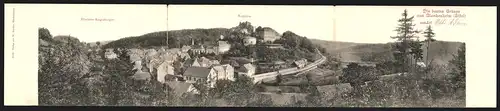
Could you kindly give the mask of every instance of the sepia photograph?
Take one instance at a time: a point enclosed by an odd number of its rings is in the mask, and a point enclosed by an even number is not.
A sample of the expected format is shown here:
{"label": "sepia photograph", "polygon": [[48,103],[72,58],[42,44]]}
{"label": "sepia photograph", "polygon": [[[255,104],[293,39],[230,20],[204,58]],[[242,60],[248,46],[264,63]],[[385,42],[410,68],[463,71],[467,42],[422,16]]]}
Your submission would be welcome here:
{"label": "sepia photograph", "polygon": [[38,26],[38,105],[43,106],[120,106],[207,107],[466,107],[466,42],[471,34],[467,27],[474,26],[473,21],[465,7],[414,7],[296,6],[180,5],[140,5],[120,8],[101,5],[91,5],[72,8],[64,6],[46,8],[51,17]]}

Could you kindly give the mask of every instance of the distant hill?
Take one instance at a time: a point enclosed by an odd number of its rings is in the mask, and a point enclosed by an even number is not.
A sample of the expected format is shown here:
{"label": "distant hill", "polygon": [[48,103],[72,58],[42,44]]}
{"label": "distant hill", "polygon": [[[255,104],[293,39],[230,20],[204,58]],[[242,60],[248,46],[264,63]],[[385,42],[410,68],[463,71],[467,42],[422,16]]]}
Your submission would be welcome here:
{"label": "distant hill", "polygon": [[[311,43],[312,42],[325,48],[327,53],[331,54],[331,55],[336,57],[341,56],[341,61],[357,61],[374,62],[378,62],[390,60],[394,60],[391,50],[391,43],[370,44],[366,43],[338,42],[340,41],[328,41],[313,39],[311,39]],[[438,41],[431,43],[430,53],[429,54],[430,60],[434,59],[435,63],[442,65],[448,64],[448,61],[452,59],[454,54],[456,54],[458,49],[462,42]],[[422,47],[424,51],[424,61],[426,58],[426,44]]]}
{"label": "distant hill", "polygon": [[100,44],[100,45],[104,45],[113,41],[114,40],[109,40],[107,41],[101,41],[91,42],[87,43],[90,44],[90,47],[94,47],[97,46],[97,42],[101,43]]}
{"label": "distant hill", "polygon": [[167,34],[168,36],[169,47],[181,47],[185,45],[191,44],[191,37],[196,43],[209,44],[215,44],[220,37],[220,35],[229,35],[230,30],[225,28],[212,28],[210,29],[187,29],[181,30],[163,31],[150,33],[139,36],[123,38],[109,43],[103,46],[105,48],[144,48],[162,46],[166,46],[167,38]]}

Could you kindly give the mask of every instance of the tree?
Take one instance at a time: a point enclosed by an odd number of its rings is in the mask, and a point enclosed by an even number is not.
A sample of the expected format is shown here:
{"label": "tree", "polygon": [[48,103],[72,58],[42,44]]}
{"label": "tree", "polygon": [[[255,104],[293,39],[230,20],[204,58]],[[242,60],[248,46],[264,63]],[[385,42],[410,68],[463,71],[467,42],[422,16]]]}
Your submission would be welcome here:
{"label": "tree", "polygon": [[428,25],[427,29],[422,33],[426,34],[423,36],[426,37],[425,41],[427,44],[427,48],[426,46],[427,51],[426,56],[426,63],[427,65],[431,64],[429,62],[429,49],[431,44],[429,43],[436,41],[434,38],[435,36],[435,34],[432,29],[430,25]]}
{"label": "tree", "polygon": [[[38,86],[39,90],[39,100],[40,105],[85,105],[88,98],[85,94],[89,91],[85,87],[85,78],[88,78],[90,73],[90,63],[87,55],[85,50],[83,49],[84,45],[78,41],[78,39],[71,37],[65,37],[69,39],[67,41],[61,40],[55,41],[49,40],[48,43],[51,44],[47,47],[39,48],[39,53],[42,64],[39,64],[39,73],[38,78],[39,82]],[[75,39],[77,40],[70,40]]]}
{"label": "tree", "polygon": [[412,42],[419,42],[411,39],[419,37],[415,34],[420,32],[413,28],[416,25],[412,23],[413,21],[414,16],[409,17],[406,8],[402,14],[403,18],[402,18],[397,21],[401,23],[398,26],[394,31],[398,32],[397,33],[397,36],[390,37],[397,40],[397,43],[393,46],[395,46],[395,51],[394,56],[396,60],[396,62],[400,65],[402,65],[402,71],[405,72],[408,70],[408,61],[407,59],[409,54],[414,54],[412,55],[418,58],[418,48],[421,48],[416,44],[412,44]]}
{"label": "tree", "polygon": [[51,35],[49,30],[46,28],[40,28],[38,29],[39,33],[39,39],[45,40],[49,40],[52,39],[52,35]]}
{"label": "tree", "polygon": [[451,73],[452,77],[452,83],[454,83],[455,88],[465,88],[465,76],[466,71],[465,66],[466,65],[465,54],[466,49],[465,47],[465,43],[463,43],[460,47],[458,51],[458,52],[450,62],[454,67],[453,68]]}
{"label": "tree", "polygon": [[375,68],[367,66],[361,66],[356,63],[349,63],[351,64],[347,65],[347,68],[342,69],[342,73],[341,81],[345,83],[350,83],[353,88],[355,89],[359,89],[362,84],[364,84],[364,82],[372,80],[375,80],[377,77],[378,76],[376,71]]}

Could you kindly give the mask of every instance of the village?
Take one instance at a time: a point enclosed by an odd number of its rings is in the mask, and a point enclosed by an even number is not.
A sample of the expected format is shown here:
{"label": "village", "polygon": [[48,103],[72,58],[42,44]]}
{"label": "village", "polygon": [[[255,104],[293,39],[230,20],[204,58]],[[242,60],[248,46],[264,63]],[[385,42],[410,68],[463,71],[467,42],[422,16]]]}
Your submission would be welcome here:
{"label": "village", "polygon": [[[134,80],[145,81],[154,80],[173,88],[176,93],[200,94],[194,84],[203,84],[210,88],[215,88],[217,81],[224,80],[234,81],[243,76],[256,79],[264,78],[275,79],[279,72],[286,72],[295,73],[290,71],[297,70],[306,67],[306,65],[313,62],[304,58],[295,60],[280,60],[268,62],[263,62],[254,56],[232,57],[227,57],[221,58],[222,55],[227,55],[233,52],[230,51],[232,45],[227,41],[227,37],[221,34],[216,46],[209,46],[195,43],[192,39],[190,45],[185,45],[179,48],[170,48],[164,47],[137,49],[139,48],[123,49],[105,49],[104,57],[109,60],[113,59],[117,59],[119,55],[112,50],[127,50],[129,59],[134,66],[135,75],[131,76]],[[263,48],[287,50],[280,44],[272,43],[281,38],[281,34],[268,27],[264,27],[260,36],[264,38],[259,40],[255,37],[250,36],[248,29],[232,29],[244,35],[242,44],[247,47],[265,46]],[[270,77],[264,77],[259,75],[265,75]],[[307,69],[314,69],[315,67]],[[305,70],[300,72],[306,72]]]}

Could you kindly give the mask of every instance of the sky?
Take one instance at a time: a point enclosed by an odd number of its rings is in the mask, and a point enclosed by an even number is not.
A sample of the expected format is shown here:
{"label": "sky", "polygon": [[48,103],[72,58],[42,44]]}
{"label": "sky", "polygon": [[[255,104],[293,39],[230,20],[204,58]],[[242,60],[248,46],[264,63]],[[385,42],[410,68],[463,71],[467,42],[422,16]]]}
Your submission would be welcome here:
{"label": "sky", "polygon": [[[409,15],[415,16],[414,20],[415,28],[423,30],[429,25],[427,24],[420,24],[420,22],[427,21],[435,21],[431,26],[436,34],[434,39],[448,41],[458,41],[463,42],[472,37],[479,37],[480,34],[489,34],[482,37],[494,36],[489,33],[484,33],[484,28],[489,27],[494,27],[495,18],[496,9],[491,7],[442,7],[444,6],[436,7],[432,7],[428,6],[424,7],[412,6],[399,7],[395,6],[336,6],[335,8],[337,16],[335,24],[336,23],[335,39],[339,41],[366,43],[386,43],[396,41],[389,37],[398,34],[394,31],[398,24],[397,20],[401,18],[401,13],[407,8]],[[443,25],[434,24],[437,18],[429,17],[418,17],[415,15],[423,13],[423,9],[434,10],[457,10],[466,15],[466,18],[459,18],[462,22],[468,25],[449,25],[441,24]],[[449,17],[447,20],[451,20]],[[420,37],[424,37],[421,34]]]}
{"label": "sky", "polygon": [[[459,19],[466,25],[441,25],[431,24],[436,34],[436,39],[447,41],[465,41],[466,37],[477,36],[469,32],[481,32],[480,27],[491,23],[482,21],[492,21],[494,20],[482,16],[487,16],[477,12],[484,12],[491,13],[496,11],[485,8],[477,7],[472,8],[456,7],[419,7],[415,6],[409,7],[383,6],[282,6],[277,5],[272,6],[214,5],[168,5],[168,9],[166,5],[74,5],[40,5],[34,10],[42,14],[38,16],[39,23],[39,27],[44,27],[49,29],[53,35],[70,35],[78,38],[82,41],[89,42],[115,40],[126,37],[143,35],[147,33],[159,31],[202,28],[230,28],[236,26],[242,21],[247,21],[251,22],[253,26],[271,27],[280,33],[287,31],[291,31],[299,35],[314,39],[363,43],[385,43],[395,41],[389,36],[395,36],[396,32],[394,30],[404,9],[408,9],[409,15],[414,16],[422,13],[423,9],[438,10],[458,10],[467,17]],[[431,21],[436,22],[436,18],[416,17],[414,23],[416,28],[422,30],[428,25],[419,23],[423,21]],[[96,21],[82,20],[82,18],[91,18],[112,19],[112,21]],[[237,15],[247,15],[252,16],[249,18],[241,18]],[[447,18],[448,22],[451,18]]]}
{"label": "sky", "polygon": [[[39,21],[39,27],[44,27],[48,29],[53,36],[60,35],[70,35],[75,37],[82,41],[89,42],[113,40],[116,40],[124,37],[137,36],[152,32],[161,31],[167,31],[167,6],[165,5],[100,5],[102,4],[88,5],[71,4],[57,5],[51,4],[49,5],[36,5],[36,8],[30,8],[35,10],[29,10],[41,13],[37,17]],[[112,19],[112,21],[100,21],[82,20],[82,18],[89,19],[99,18],[100,19]]]}
{"label": "sky", "polygon": [[[237,26],[240,21],[248,21],[255,27],[259,26],[272,28],[281,34],[286,31],[291,31],[299,35],[317,39],[328,40],[333,40],[334,33],[334,8],[331,6],[278,6],[280,5],[272,6],[250,6],[234,5],[230,6],[218,5],[211,6],[207,5],[169,5],[168,14],[169,18],[168,23],[168,29],[172,30],[200,28],[229,28]],[[249,15],[251,18],[241,18],[237,15]]]}

